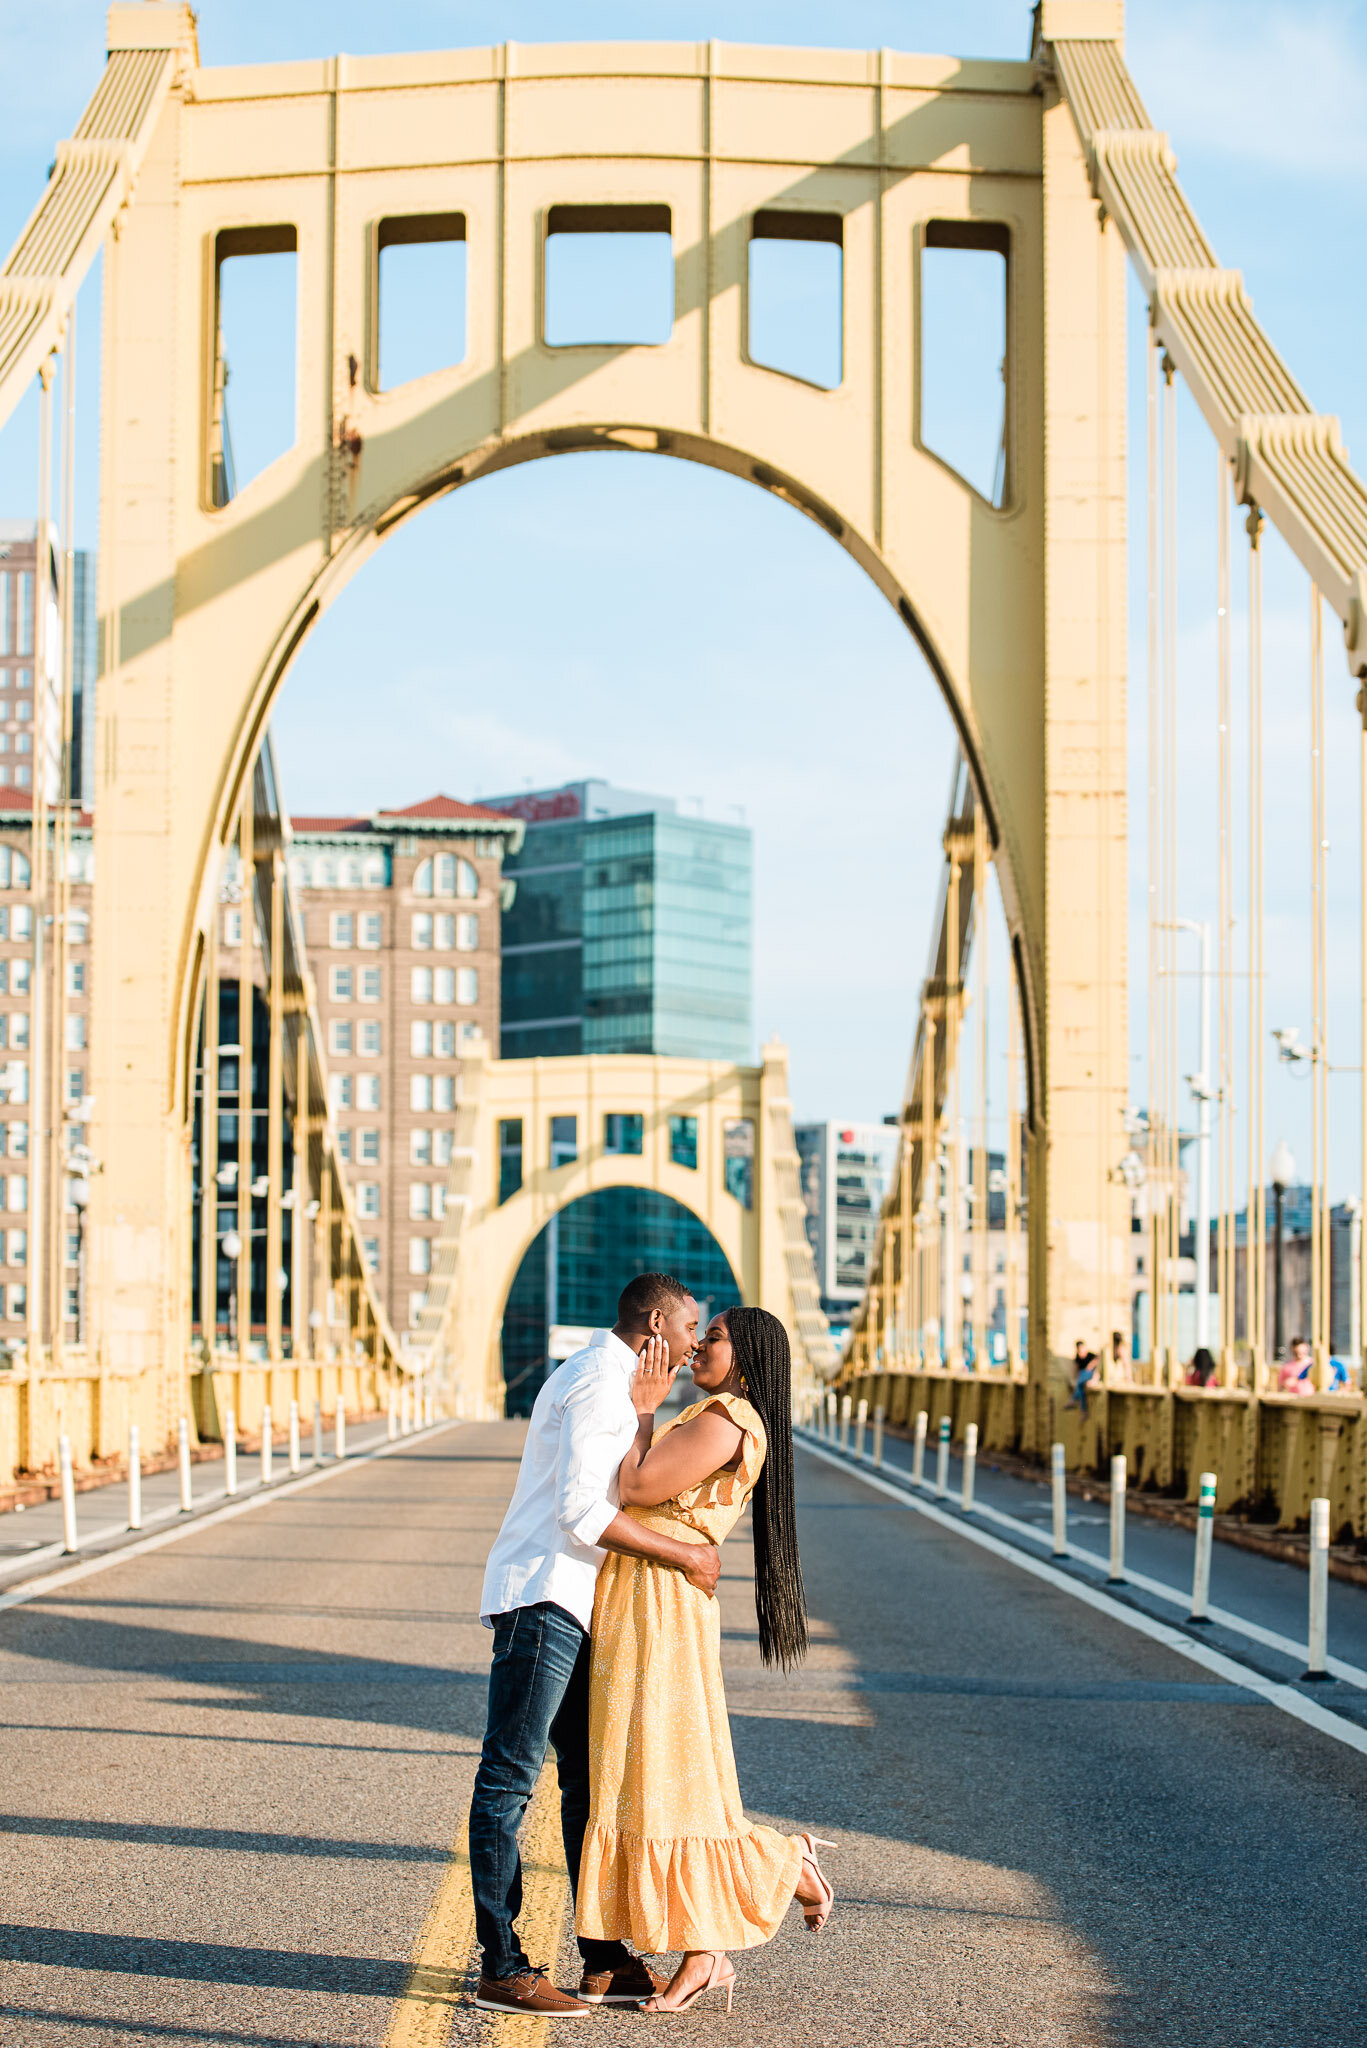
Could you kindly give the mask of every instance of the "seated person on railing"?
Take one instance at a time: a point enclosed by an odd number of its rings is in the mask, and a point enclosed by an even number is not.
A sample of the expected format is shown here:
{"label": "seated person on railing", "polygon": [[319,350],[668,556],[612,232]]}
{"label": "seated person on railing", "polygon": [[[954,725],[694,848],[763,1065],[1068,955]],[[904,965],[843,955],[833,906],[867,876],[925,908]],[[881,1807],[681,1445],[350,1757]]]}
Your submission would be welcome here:
{"label": "seated person on railing", "polygon": [[1305,1395],[1314,1394],[1312,1347],[1309,1338],[1297,1337],[1292,1340],[1290,1357],[1277,1368],[1277,1386],[1279,1392]]}
{"label": "seated person on railing", "polygon": [[1187,1384],[1204,1389],[1212,1385],[1216,1376],[1216,1366],[1210,1350],[1204,1345],[1196,1349],[1186,1376]]}

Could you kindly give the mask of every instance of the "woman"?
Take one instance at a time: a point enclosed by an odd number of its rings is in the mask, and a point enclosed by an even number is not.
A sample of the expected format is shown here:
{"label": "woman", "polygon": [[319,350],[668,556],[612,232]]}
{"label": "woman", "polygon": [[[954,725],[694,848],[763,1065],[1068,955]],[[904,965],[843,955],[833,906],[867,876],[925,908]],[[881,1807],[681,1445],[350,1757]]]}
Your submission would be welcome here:
{"label": "woman", "polygon": [[[796,1896],[813,1932],[829,1920],[835,1897],[816,1860],[820,1838],[787,1835],[747,1822],[741,1807],[722,1682],[719,1607],[680,1574],[613,1552],[600,1569],[593,1617],[589,1717],[592,1799],[578,1890],[577,1929],[584,1936],[629,1940],[645,1952],[686,1951],[668,1987],[644,2005],[645,2011],[682,2012],[706,1990],[725,1988],[729,2013],[735,1974],[725,1951],[756,1946],[770,1939]],[[633,1518],[682,1539],[722,1543],[754,1495],[755,1596],[762,1659],[787,1669],[806,1652],[807,1632],[793,1493],[789,1346],[782,1323],[764,1310],[736,1307],[713,1319],[693,1358],[693,1378],[703,1396],[654,1437],[654,1418],[675,1377],[653,1345],[646,1349],[633,1389],[639,1433],[618,1474],[621,1506]]]}

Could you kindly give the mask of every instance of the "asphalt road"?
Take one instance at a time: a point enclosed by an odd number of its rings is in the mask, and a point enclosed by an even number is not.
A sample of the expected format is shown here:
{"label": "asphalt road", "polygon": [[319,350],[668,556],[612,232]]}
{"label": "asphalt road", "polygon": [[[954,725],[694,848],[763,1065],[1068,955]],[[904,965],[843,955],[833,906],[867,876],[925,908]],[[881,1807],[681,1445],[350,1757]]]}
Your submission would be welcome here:
{"label": "asphalt road", "polygon": [[[1036,2048],[1349,2048],[1367,2036],[1361,1897],[1367,1874],[1367,1759],[865,1486],[859,1477],[801,1453],[799,1480],[814,1650],[802,1672],[786,1680],[759,1667],[744,1537],[728,1546],[721,1599],[741,1787],[754,1815],[835,1836],[836,1918],[815,1940],[794,1913],[773,1944],[739,1958],[736,2006],[666,2021],[605,2012],[555,2032],[607,2043],[736,2037],[763,2048],[860,2048],[869,2043]],[[0,1705],[6,1724],[1,1804],[0,2045],[393,2044],[416,1951],[462,1883],[458,1842],[482,1727],[488,1640],[476,1612],[483,1557],[512,1483],[521,1424],[455,1426],[258,1507],[0,1614]],[[412,2041],[544,2039],[434,1997]]]}

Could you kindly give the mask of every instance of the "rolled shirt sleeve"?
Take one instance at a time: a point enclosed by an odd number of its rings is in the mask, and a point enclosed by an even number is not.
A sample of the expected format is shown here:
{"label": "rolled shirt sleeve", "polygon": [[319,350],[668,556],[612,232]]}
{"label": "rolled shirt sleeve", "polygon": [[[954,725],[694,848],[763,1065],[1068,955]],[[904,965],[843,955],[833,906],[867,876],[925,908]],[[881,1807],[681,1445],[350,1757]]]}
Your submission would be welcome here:
{"label": "rolled shirt sleeve", "polygon": [[621,1396],[601,1374],[596,1373],[573,1388],[565,1402],[556,1473],[556,1515],[561,1528],[583,1546],[594,1548],[618,1511],[617,1476],[622,1451],[614,1425]]}

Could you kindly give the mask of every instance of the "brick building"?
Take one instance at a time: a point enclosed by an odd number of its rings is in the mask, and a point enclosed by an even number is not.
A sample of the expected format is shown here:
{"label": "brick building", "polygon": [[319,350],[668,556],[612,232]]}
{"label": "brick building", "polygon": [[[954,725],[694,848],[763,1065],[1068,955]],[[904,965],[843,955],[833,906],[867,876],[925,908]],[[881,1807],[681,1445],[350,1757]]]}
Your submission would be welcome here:
{"label": "brick building", "polygon": [[[93,876],[92,820],[88,813],[77,814],[72,821],[65,986],[60,1004],[56,1002],[56,955],[49,934],[42,1002],[35,1009],[30,791],[0,788],[0,1364],[28,1334],[32,1286],[30,1202],[34,1132],[43,1126],[32,1099],[35,1032],[41,1030],[45,1067],[54,1055],[54,1009],[59,1009],[55,1125],[61,1131],[61,1159],[85,1144],[91,997],[90,907]],[[82,1177],[63,1174],[59,1195],[57,1243],[65,1340],[80,1339],[82,1234],[76,1200]]]}
{"label": "brick building", "polygon": [[[487,809],[438,796],[404,809],[360,817],[296,817],[289,859],[293,893],[304,917],[307,954],[315,977],[335,1115],[369,1261],[397,1333],[412,1327],[421,1311],[450,1163],[459,1058],[463,1047],[479,1036],[498,1048],[500,1023],[500,923],[505,897],[503,859],[522,845],[523,824]],[[225,914],[225,943],[236,943],[231,910]]]}

